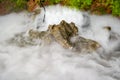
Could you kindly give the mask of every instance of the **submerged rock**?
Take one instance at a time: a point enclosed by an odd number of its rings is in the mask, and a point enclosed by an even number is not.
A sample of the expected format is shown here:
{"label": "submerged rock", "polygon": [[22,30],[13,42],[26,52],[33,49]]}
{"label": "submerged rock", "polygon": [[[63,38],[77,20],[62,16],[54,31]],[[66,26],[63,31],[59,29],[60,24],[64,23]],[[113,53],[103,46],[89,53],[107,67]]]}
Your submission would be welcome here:
{"label": "submerged rock", "polygon": [[102,46],[97,42],[93,40],[84,38],[85,37],[78,36],[73,37],[74,40],[71,40],[73,45],[73,50],[75,51],[85,53],[83,52],[88,53],[95,51]]}
{"label": "submerged rock", "polygon": [[109,38],[107,38],[111,41],[118,40],[120,40],[120,34],[117,33],[112,30],[111,26],[104,26],[103,29],[107,30],[109,33]]}
{"label": "submerged rock", "polygon": [[36,41],[32,39],[28,36],[25,36],[25,32],[23,32],[16,34],[16,35],[8,40],[7,39],[7,43],[16,45],[20,47],[24,47],[32,45],[32,46],[35,45],[39,44],[40,43],[36,43]]}
{"label": "submerged rock", "polygon": [[52,42],[52,38],[49,32],[47,31],[40,31],[32,30],[33,29],[29,30],[29,32],[28,33],[30,38],[33,39],[41,39],[42,40],[44,44],[50,44]]}

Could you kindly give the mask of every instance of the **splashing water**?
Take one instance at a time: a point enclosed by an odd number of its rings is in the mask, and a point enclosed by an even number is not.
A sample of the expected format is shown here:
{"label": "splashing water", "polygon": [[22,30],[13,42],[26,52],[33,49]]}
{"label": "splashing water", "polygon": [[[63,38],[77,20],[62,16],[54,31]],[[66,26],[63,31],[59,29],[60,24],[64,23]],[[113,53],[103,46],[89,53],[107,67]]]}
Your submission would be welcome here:
{"label": "splashing water", "polygon": [[[120,35],[119,24],[120,26],[120,20],[108,15],[103,16],[89,15],[90,20],[85,19],[83,15],[85,13],[78,11],[74,10],[64,7],[58,5],[56,6],[50,6],[46,7],[46,16],[45,23],[42,22],[43,18],[43,13],[40,14],[36,16],[35,20],[34,20],[27,14],[30,14],[25,12],[17,13],[12,13],[4,16],[0,16],[0,80],[120,80],[120,43],[120,39],[118,36],[117,39],[109,40],[109,36],[111,35],[111,32],[102,28],[105,26],[111,26],[113,32],[116,34]],[[69,23],[70,22],[74,22],[79,29],[79,34],[84,37],[98,41],[103,47],[105,51],[100,50],[100,53],[94,52],[96,53],[86,54],[80,54],[69,51],[71,50],[66,50],[62,48],[59,44],[55,43],[51,45],[45,47],[37,45],[35,46],[20,47],[16,45],[9,44],[5,41],[11,38],[16,34],[22,32],[26,32],[30,29],[32,28],[36,29],[37,26],[40,26],[39,30],[46,30],[49,24],[58,24],[61,20],[65,20]],[[86,26],[88,27],[83,27],[84,24],[88,24],[87,21],[91,21],[89,22],[90,24]]]}

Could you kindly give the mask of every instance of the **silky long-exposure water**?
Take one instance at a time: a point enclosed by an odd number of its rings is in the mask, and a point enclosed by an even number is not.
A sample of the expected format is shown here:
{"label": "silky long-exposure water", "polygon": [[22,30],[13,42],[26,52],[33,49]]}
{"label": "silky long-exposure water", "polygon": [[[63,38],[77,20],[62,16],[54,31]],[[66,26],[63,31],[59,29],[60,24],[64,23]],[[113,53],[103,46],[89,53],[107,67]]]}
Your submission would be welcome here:
{"label": "silky long-exposure water", "polygon": [[[46,7],[46,15],[44,24],[43,21],[42,23],[44,11],[42,9],[41,14],[37,15],[35,19],[32,18],[29,13],[25,12],[17,13],[12,13],[4,16],[0,16],[0,80],[120,80],[120,28],[120,20],[116,18],[109,15],[99,16],[94,15],[90,15],[84,12],[82,12],[57,5],[58,6],[50,6]],[[50,44],[52,45],[44,46],[40,46],[38,45],[21,47],[17,45],[13,44],[9,44],[7,41],[11,38],[17,33],[26,32],[26,36],[29,29],[36,29],[36,27],[39,27],[39,30],[45,30],[47,29],[49,24],[57,24],[62,20],[64,20],[70,23],[70,22],[74,22],[75,24],[79,29],[79,34],[84,37],[98,41],[102,46],[105,50],[100,50],[98,53],[96,52],[88,54],[80,53],[76,53],[70,50],[63,49],[59,44],[55,43]],[[104,29],[104,26],[111,26],[112,30],[113,31],[109,31],[105,29]],[[108,37],[112,36],[111,39]]]}

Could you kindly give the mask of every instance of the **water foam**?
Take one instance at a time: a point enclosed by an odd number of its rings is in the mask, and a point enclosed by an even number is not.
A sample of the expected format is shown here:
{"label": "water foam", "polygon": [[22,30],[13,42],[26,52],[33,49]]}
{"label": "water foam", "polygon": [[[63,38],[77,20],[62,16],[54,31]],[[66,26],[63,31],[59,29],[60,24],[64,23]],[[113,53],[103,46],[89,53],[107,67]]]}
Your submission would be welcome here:
{"label": "water foam", "polygon": [[[109,41],[109,31],[104,30],[103,27],[107,25],[111,26],[114,32],[119,34],[120,32],[119,28],[120,22],[120,20],[108,15],[102,16],[90,15],[91,24],[86,28],[83,31],[82,26],[84,24],[84,20],[85,20],[82,14],[84,14],[82,12],[57,5],[58,6],[50,6],[46,7],[46,14],[45,23],[42,22],[43,15],[42,11],[35,19],[35,21],[30,18],[26,12],[19,13],[12,13],[4,16],[0,16],[0,80],[120,80],[120,52],[118,48],[118,51],[114,51],[114,47],[120,46],[119,45],[119,39],[117,40]],[[62,48],[59,44],[55,43],[51,45],[45,47],[41,46],[36,46],[20,47],[10,44],[6,44],[6,40],[12,37],[17,33],[26,31],[32,28],[37,28],[35,27],[40,26],[39,30],[46,30],[49,24],[57,24],[63,19],[67,21],[68,22],[73,22],[77,25],[79,29],[80,35],[97,41],[104,47],[105,51],[100,53],[85,54],[85,55],[80,54],[69,51],[71,50],[66,50]]]}

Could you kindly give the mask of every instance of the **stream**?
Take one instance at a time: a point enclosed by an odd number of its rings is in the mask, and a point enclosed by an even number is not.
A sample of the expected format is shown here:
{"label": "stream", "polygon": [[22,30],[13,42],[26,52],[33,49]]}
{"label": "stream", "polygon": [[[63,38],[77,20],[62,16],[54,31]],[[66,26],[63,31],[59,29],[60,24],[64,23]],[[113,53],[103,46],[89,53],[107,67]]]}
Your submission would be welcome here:
{"label": "stream", "polygon": [[[44,11],[42,8],[40,14],[36,15],[36,17],[32,16],[33,15],[25,11],[18,13],[12,13],[2,16],[0,16],[0,80],[120,80],[120,28],[120,20],[110,15],[105,15],[101,16],[88,14],[88,12],[77,11],[77,10],[66,8],[68,7],[61,7],[60,5],[56,5],[54,6],[50,6],[46,7],[45,20],[45,22],[43,22]],[[35,29],[35,31],[37,27],[39,27],[38,31],[42,31],[47,30],[48,26],[48,25],[59,24],[61,20],[65,20],[69,23],[73,21],[79,30],[79,34],[84,37],[90,39],[92,39],[100,43],[104,49],[104,52],[103,50],[99,50],[99,52],[95,52],[87,54],[81,53],[76,53],[70,50],[62,48],[58,43],[53,42],[52,44],[47,46],[43,46],[38,44],[32,46],[30,45],[22,47],[19,46],[15,44],[9,44],[7,41],[19,33],[25,32],[26,37],[27,36],[27,32],[31,29]],[[109,26],[111,27],[111,31],[104,29],[105,26]],[[38,40],[37,43],[41,43]]]}

